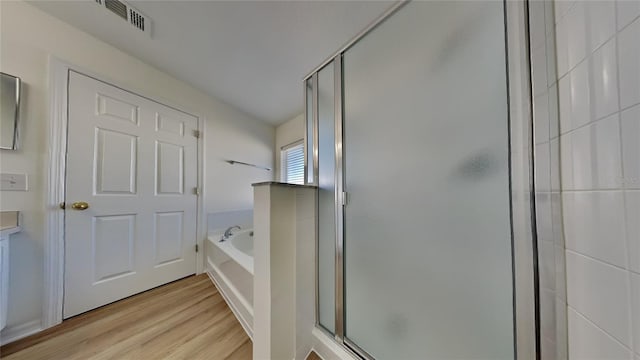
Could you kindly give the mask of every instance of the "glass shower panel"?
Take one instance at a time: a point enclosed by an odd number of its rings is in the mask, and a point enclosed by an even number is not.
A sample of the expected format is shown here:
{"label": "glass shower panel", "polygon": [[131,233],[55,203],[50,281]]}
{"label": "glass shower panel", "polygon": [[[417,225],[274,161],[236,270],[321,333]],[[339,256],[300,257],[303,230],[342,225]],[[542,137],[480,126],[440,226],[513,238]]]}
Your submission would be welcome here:
{"label": "glass shower panel", "polygon": [[314,101],[313,78],[310,78],[305,81],[305,125],[306,132],[305,135],[305,154],[306,178],[305,182],[308,184],[314,184],[314,164],[313,160],[314,138],[314,121],[313,117],[314,109]]}
{"label": "glass shower panel", "polygon": [[319,321],[322,326],[334,334],[335,328],[335,242],[336,237],[335,212],[335,135],[334,96],[334,65],[332,61],[318,73],[318,219],[318,251]]}
{"label": "glass shower panel", "polygon": [[344,208],[345,334],[347,340],[377,359],[514,359],[514,322],[509,183],[509,147],[505,49],[504,3],[495,1],[430,1],[409,3],[344,53],[344,127],[343,132],[344,178],[348,201]]}

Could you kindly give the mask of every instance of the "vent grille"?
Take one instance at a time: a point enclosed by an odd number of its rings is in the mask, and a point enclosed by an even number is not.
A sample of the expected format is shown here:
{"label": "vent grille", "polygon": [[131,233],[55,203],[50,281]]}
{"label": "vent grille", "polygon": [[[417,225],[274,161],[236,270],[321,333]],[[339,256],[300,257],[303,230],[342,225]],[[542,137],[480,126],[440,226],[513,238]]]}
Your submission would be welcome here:
{"label": "vent grille", "polygon": [[105,0],[105,7],[110,10],[117,15],[121,17],[126,20],[127,20],[127,6],[123,3],[117,0]]}
{"label": "vent grille", "polygon": [[94,0],[96,4],[107,9],[121,18],[125,20],[132,26],[145,33],[151,38],[151,19],[146,16],[136,9],[124,1],[118,0]]}
{"label": "vent grille", "polygon": [[130,21],[132,25],[138,28],[143,31],[145,30],[145,26],[144,17],[134,10],[133,9],[129,9]]}

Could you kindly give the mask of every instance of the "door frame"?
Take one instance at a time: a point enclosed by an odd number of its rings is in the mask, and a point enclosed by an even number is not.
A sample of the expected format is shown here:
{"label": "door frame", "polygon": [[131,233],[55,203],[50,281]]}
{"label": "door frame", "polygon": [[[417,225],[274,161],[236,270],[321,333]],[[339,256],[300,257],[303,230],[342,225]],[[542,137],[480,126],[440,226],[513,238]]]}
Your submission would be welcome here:
{"label": "door frame", "polygon": [[184,113],[196,117],[200,135],[197,139],[197,175],[198,189],[196,211],[196,244],[200,250],[196,256],[195,274],[202,274],[204,266],[204,239],[206,235],[206,218],[204,208],[204,134],[206,118],[196,112],[183,110],[181,106],[175,106],[172,101],[141,95],[145,93],[129,86],[122,85],[106,76],[67,62],[54,56],[49,56],[49,112],[50,120],[47,124],[47,147],[48,151],[46,163],[47,179],[45,186],[46,200],[45,204],[44,261],[44,290],[41,327],[45,329],[61,323],[63,319],[64,281],[65,262],[64,257],[65,234],[64,229],[64,212],[59,206],[65,200],[66,165],[68,118],[68,95],[70,70],[76,72]]}

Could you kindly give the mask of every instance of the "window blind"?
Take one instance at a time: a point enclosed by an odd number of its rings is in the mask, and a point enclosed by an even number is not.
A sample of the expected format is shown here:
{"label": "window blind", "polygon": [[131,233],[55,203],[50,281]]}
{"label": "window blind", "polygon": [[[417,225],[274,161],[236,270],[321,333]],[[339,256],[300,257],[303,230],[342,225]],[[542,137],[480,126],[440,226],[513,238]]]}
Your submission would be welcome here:
{"label": "window blind", "polygon": [[297,142],[293,144],[283,148],[281,153],[282,165],[282,176],[283,182],[297,184],[304,184],[304,144],[301,142]]}

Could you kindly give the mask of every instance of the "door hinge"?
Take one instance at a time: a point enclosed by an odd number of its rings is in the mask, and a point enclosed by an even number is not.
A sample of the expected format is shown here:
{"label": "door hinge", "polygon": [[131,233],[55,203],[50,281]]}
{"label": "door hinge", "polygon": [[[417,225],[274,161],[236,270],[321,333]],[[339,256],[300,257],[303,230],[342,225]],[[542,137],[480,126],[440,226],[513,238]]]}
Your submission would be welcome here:
{"label": "door hinge", "polygon": [[199,252],[199,247],[197,243],[195,246],[195,251],[196,253]]}
{"label": "door hinge", "polygon": [[200,131],[198,130],[193,130],[193,136],[197,138],[200,138]]}
{"label": "door hinge", "polygon": [[194,195],[200,195],[200,192],[199,187],[194,187],[192,191]]}
{"label": "door hinge", "polygon": [[348,196],[347,192],[342,192],[342,197],[341,201],[343,206],[346,206],[348,202]]}

